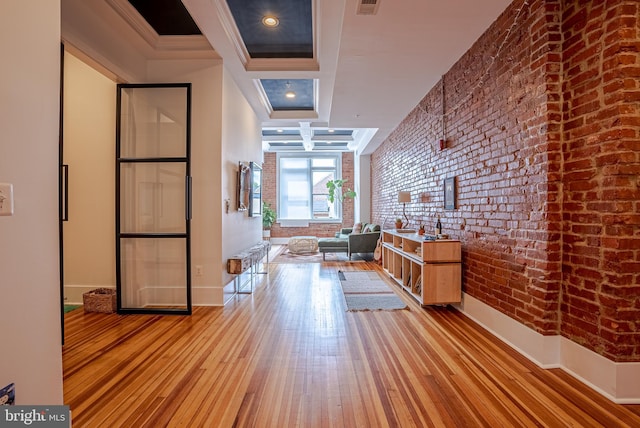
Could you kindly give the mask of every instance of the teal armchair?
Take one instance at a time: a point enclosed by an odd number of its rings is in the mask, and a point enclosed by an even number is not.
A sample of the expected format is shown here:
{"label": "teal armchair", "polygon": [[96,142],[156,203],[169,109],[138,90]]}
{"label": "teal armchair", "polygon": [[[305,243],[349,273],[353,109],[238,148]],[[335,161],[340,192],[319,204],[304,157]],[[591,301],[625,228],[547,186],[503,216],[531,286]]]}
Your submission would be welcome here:
{"label": "teal armchair", "polygon": [[346,252],[351,260],[351,254],[358,253],[374,253],[377,245],[377,242],[380,237],[380,226],[373,224],[366,224],[361,233],[353,233],[353,228],[343,228],[332,238],[318,238],[319,252],[323,253],[323,260],[326,253]]}

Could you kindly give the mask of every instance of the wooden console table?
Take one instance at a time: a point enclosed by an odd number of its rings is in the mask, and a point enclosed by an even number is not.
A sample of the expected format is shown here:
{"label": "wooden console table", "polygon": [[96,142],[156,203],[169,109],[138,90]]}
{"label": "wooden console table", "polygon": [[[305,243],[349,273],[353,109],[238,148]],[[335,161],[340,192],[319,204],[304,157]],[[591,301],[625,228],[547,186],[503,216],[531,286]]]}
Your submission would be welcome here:
{"label": "wooden console table", "polygon": [[425,240],[424,236],[413,233],[401,233],[394,230],[382,230],[382,252],[383,268],[414,298],[423,306],[438,304],[459,303],[461,299],[461,243],[456,240]]}

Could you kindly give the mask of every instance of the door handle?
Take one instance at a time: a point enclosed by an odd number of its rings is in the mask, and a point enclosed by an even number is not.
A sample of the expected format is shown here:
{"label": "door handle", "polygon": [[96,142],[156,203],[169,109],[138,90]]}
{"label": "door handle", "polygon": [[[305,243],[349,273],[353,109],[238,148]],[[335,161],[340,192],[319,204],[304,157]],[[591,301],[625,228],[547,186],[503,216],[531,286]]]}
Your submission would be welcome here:
{"label": "door handle", "polygon": [[69,169],[69,165],[64,164],[61,166],[62,170],[64,184],[63,185],[62,206],[63,208],[62,221],[68,221],[69,217],[68,216],[69,201],[68,194],[68,187]]}
{"label": "door handle", "polygon": [[185,176],[185,208],[186,220],[192,220],[192,176]]}

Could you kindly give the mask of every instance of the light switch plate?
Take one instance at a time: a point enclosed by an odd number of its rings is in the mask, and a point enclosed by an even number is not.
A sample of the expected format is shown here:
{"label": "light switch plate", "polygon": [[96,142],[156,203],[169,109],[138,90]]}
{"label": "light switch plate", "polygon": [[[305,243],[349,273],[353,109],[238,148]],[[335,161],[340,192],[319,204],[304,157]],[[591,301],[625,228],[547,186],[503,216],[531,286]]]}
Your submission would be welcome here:
{"label": "light switch plate", "polygon": [[13,185],[8,183],[0,183],[0,216],[12,216],[14,211],[13,196]]}

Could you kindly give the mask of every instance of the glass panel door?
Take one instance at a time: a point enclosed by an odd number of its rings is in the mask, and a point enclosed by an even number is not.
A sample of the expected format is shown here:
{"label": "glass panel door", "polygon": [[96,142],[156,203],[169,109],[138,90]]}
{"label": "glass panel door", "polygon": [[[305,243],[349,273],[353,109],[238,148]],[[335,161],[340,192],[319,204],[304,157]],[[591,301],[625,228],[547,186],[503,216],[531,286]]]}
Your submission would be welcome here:
{"label": "glass panel door", "polygon": [[191,180],[190,173],[190,84],[118,84],[116,176],[117,293],[119,313],[158,313],[191,314],[190,257]]}

